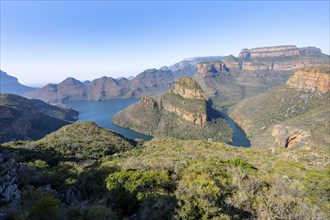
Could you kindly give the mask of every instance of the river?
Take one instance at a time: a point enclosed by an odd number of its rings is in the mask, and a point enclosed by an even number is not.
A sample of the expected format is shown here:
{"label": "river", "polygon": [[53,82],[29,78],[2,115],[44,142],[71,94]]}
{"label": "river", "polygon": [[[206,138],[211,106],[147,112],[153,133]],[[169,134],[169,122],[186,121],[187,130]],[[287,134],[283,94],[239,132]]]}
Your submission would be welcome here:
{"label": "river", "polygon": [[[116,125],[111,122],[113,116],[119,111],[140,100],[131,98],[129,99],[116,99],[101,101],[79,101],[66,103],[76,110],[80,112],[78,121],[92,121],[100,126],[114,131],[120,134],[129,139],[140,139],[149,140],[153,137],[139,133],[127,128],[120,127]],[[225,118],[234,131],[233,140],[231,145],[236,146],[250,147],[250,142],[247,138],[243,130],[231,120],[231,119],[225,112],[221,112],[222,117]]]}

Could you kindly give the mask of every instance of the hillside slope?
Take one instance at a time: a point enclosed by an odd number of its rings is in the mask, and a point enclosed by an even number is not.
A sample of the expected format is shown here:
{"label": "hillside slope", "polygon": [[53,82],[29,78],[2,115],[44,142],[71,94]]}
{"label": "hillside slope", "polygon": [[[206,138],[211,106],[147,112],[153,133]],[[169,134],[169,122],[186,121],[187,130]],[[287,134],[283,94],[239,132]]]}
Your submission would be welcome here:
{"label": "hillside slope", "polygon": [[271,89],[266,92],[240,102],[229,109],[229,114],[246,132],[251,139],[252,145],[256,146],[265,147],[299,148],[306,149],[314,148],[320,150],[324,153],[328,152],[330,144],[329,131],[330,133],[330,110],[329,105],[330,95],[329,91],[330,87],[330,83],[329,76],[330,72],[329,67],[317,67],[313,68],[307,68],[298,70],[288,81],[286,85],[282,85]]}
{"label": "hillside slope", "polygon": [[0,142],[3,142],[15,140],[35,140],[41,138],[47,134],[58,129],[63,126],[76,121],[79,113],[73,109],[50,105],[39,100],[30,100],[17,95],[9,94],[0,94]]}

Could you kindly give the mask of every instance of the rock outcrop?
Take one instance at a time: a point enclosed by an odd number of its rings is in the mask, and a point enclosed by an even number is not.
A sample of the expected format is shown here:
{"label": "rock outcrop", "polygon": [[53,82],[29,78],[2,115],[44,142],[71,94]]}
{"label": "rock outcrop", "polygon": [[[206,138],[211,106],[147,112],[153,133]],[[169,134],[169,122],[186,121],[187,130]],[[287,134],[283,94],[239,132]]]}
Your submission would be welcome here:
{"label": "rock outcrop", "polygon": [[325,66],[327,67],[320,67],[304,68],[300,69],[291,76],[287,82],[288,86],[297,90],[300,91],[315,92],[326,93],[330,91],[330,66]]}
{"label": "rock outcrop", "polygon": [[171,94],[176,94],[181,96],[185,98],[192,99],[206,99],[204,92],[200,86],[196,81],[191,78],[186,78],[183,78],[175,83],[169,90],[168,92]]}
{"label": "rock outcrop", "polygon": [[[144,97],[138,102],[124,110],[117,113],[113,119],[113,123],[136,130],[142,133],[159,136],[172,136],[181,139],[186,139],[190,137],[192,139],[209,139],[218,140],[222,139],[226,142],[230,141],[231,135],[230,136],[231,129],[227,123],[224,120],[220,119],[216,122],[211,120],[210,112],[205,95],[199,84],[191,78],[185,77],[177,81],[168,91],[168,92],[156,99],[149,97]],[[225,130],[224,134],[219,134],[219,130],[216,129]],[[225,134],[229,136],[224,137]]]}
{"label": "rock outcrop", "polygon": [[0,94],[0,143],[3,142],[18,140],[34,140],[39,139],[51,132],[56,130],[65,125],[72,123],[78,119],[78,112],[70,108],[50,105],[39,100],[30,100],[20,96],[9,94]]}
{"label": "rock outcrop", "polygon": [[239,55],[239,57],[244,59],[255,58],[279,57],[286,57],[302,55],[314,56],[321,55],[321,51],[319,48],[313,47],[309,47],[299,48],[294,45],[281,45],[283,46],[262,47],[250,49],[242,49]]}
{"label": "rock outcrop", "polygon": [[225,63],[223,61],[219,60],[213,60],[215,61],[205,62],[199,63],[197,66],[199,75],[205,78],[208,77],[213,77],[218,75],[222,73],[223,72],[227,72],[228,70]]}
{"label": "rock outcrop", "polygon": [[289,126],[278,125],[274,125],[273,128],[272,132],[272,136],[275,137],[275,141],[278,145],[279,146],[283,148],[297,148],[308,147],[309,143],[308,138],[311,134],[311,132],[310,131],[298,128],[294,128]]}
{"label": "rock outcrop", "polygon": [[4,149],[0,149],[0,205],[0,219],[6,219],[10,217],[12,213],[16,210],[21,206],[22,194],[23,188],[29,185],[40,185],[43,179],[41,175],[37,172],[35,168],[31,168],[26,165],[18,163],[15,158],[13,153],[9,151]]}

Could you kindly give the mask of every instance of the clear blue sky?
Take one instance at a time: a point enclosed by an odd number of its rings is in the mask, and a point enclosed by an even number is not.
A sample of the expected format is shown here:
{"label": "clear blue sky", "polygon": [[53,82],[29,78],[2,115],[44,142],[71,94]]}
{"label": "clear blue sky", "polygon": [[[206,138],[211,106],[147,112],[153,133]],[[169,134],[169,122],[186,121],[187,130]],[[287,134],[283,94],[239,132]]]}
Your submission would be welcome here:
{"label": "clear blue sky", "polygon": [[1,0],[1,70],[19,78],[20,82],[27,84],[50,82],[59,82],[69,76],[82,80],[93,79],[104,75],[114,77],[135,75],[149,68],[159,68],[165,65],[170,65],[188,57],[232,54],[236,56],[242,48],[248,48],[289,44],[297,45],[298,47],[313,46],[319,47],[323,53],[329,54],[329,7],[329,1],[200,1],[165,1],[161,2],[145,1],[7,1]]}

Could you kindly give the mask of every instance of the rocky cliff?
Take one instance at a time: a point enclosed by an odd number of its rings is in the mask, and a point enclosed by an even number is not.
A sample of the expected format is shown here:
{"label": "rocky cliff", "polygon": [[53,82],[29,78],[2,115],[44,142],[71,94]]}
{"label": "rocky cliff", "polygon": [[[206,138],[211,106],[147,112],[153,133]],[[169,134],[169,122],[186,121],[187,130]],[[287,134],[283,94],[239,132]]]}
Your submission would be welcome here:
{"label": "rocky cliff", "polygon": [[142,98],[139,102],[116,114],[113,120],[114,123],[124,127],[128,127],[134,130],[151,135],[160,136],[170,136],[182,139],[202,139],[221,140],[226,142],[230,141],[231,135],[231,127],[222,119],[218,119],[215,121],[211,121],[210,111],[203,91],[201,88],[193,79],[185,77],[177,81],[168,91],[168,92],[156,99],[148,97]]}
{"label": "rocky cliff", "polygon": [[263,47],[248,49],[244,49],[240,52],[239,57],[244,59],[255,58],[278,57],[286,57],[302,55],[316,56],[322,54],[320,49],[315,47],[309,47],[299,48],[294,45],[280,45],[282,46]]}
{"label": "rocky cliff", "polygon": [[49,133],[58,129],[63,126],[75,121],[78,119],[78,112],[68,108],[50,105],[39,100],[30,100],[16,95],[6,94],[1,94],[0,99],[0,143],[3,142],[15,140],[31,140],[39,139]]}
{"label": "rocky cliff", "polygon": [[330,66],[326,66],[324,67],[320,67],[304,68],[300,69],[291,76],[287,82],[288,86],[295,89],[299,91],[303,91],[316,92],[326,93],[330,91]]}
{"label": "rocky cliff", "polygon": [[321,53],[320,49],[313,47],[309,47],[299,48],[292,45],[284,46],[267,47],[248,49],[243,49],[237,58],[232,55],[223,57],[219,60],[215,60],[206,62],[200,62],[197,66],[198,68],[194,78],[201,86],[207,97],[212,99],[215,104],[222,105],[232,105],[245,98],[251,97],[267,90],[272,87],[280,84],[286,82],[291,75],[299,68],[305,68],[311,66],[328,66],[330,60],[329,56]]}
{"label": "rocky cliff", "polygon": [[283,148],[296,148],[315,151],[320,153],[319,157],[324,151],[328,151],[328,146],[330,146],[330,139],[328,139],[330,114],[329,105],[329,67],[312,67],[300,69],[284,84],[273,88],[256,96],[241,101],[230,108],[229,114],[246,132],[250,138],[253,146],[271,146]]}

